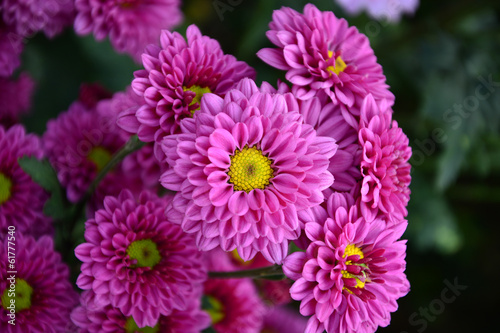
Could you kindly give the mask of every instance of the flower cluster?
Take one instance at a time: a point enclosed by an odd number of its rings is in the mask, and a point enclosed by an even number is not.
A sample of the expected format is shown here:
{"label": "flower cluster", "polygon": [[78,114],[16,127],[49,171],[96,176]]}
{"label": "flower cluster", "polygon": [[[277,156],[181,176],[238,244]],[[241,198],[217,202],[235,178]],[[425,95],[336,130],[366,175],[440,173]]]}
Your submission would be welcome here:
{"label": "flower cluster", "polygon": [[[274,47],[257,51],[259,59],[284,72],[285,82],[256,84],[254,68],[222,51],[220,44],[191,24],[185,35],[167,30],[179,23],[182,17],[179,0],[127,0],[25,1],[5,0],[0,4],[0,101],[0,226],[4,235],[14,227],[19,233],[19,273],[14,283],[21,292],[16,297],[20,322],[34,332],[200,332],[210,326],[220,333],[296,332],[371,332],[388,325],[399,299],[410,291],[405,272],[406,241],[400,240],[407,226],[411,150],[408,139],[393,117],[394,97],[366,36],[331,12],[322,12],[310,3],[301,12],[285,7],[275,11],[267,36]],[[98,41],[107,37],[118,52],[127,52],[143,66],[123,91],[112,93],[97,85],[84,85],[78,99],[49,123],[40,140],[17,123],[29,107],[34,83],[27,74],[11,75],[17,66],[22,44],[5,46],[9,33],[28,34],[41,30],[51,37],[70,23],[79,35],[93,33]],[[59,208],[54,217],[56,228],[63,230],[58,246],[79,242],[73,253],[82,263],[75,284],[83,291],[78,298],[69,281],[69,272],[53,249],[51,219],[42,213]],[[47,179],[21,168],[23,156],[48,159],[44,163]],[[5,277],[1,275],[2,311],[6,312],[9,299]],[[299,301],[301,317],[294,316],[286,306],[293,300]],[[284,278],[279,281],[251,280],[267,273]],[[2,319],[2,331],[17,332]],[[6,257],[3,242],[0,256]]]}

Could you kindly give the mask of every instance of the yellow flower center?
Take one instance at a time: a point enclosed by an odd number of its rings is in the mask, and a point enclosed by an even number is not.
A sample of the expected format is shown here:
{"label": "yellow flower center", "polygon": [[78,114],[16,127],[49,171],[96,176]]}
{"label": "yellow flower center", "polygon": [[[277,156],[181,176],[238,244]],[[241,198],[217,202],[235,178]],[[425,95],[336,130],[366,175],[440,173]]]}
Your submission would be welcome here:
{"label": "yellow flower center", "polygon": [[234,249],[231,253],[232,257],[234,258],[236,262],[244,266],[246,266],[250,265],[253,261],[253,259],[246,261],[242,259],[237,250],[238,249]]}
{"label": "yellow flower center", "polygon": [[161,261],[161,256],[157,248],[157,245],[150,239],[144,239],[142,240],[134,241],[127,248],[126,252],[131,259],[136,259],[137,263],[133,267],[148,267],[152,268]]}
{"label": "yellow flower center", "polygon": [[[335,65],[333,66],[328,66],[327,69],[330,73],[334,73],[337,75],[345,70],[347,66],[345,62],[343,60],[340,55],[339,56],[335,58]],[[332,51],[328,51],[329,60],[330,59],[331,59],[333,55],[333,53]]]}
{"label": "yellow flower center", "polygon": [[0,171],[0,205],[9,200],[12,194],[11,192],[12,186],[12,181],[2,173]]}
{"label": "yellow flower center", "polygon": [[191,109],[191,116],[193,116],[196,111],[201,109],[200,108],[201,104],[201,100],[204,94],[207,93],[211,93],[211,90],[207,87],[202,87],[195,85],[192,86],[188,88],[188,87],[183,86],[183,90],[186,91],[191,91],[195,93],[195,95],[189,106],[193,106],[194,104],[198,103],[198,105],[195,109]]}
{"label": "yellow flower center", "polygon": [[24,279],[16,278],[15,283],[15,288],[11,288],[11,284],[8,282],[5,290],[1,298],[3,308],[6,309],[13,303],[15,307],[15,311],[20,311],[31,308],[31,302],[33,291],[33,289]]}
{"label": "yellow flower center", "polygon": [[[352,244],[351,244],[346,247],[343,257],[344,258],[348,257],[352,255],[359,255],[361,260],[362,259],[364,258],[364,255],[360,248]],[[355,287],[353,288],[364,288],[365,284],[365,281],[363,281],[357,276],[345,270],[341,271],[343,278],[355,278],[357,283]],[[346,260],[346,265],[353,265],[352,261],[348,260],[347,262]],[[347,290],[349,293],[353,293],[345,287],[344,286],[343,290]],[[364,264],[358,264],[354,263],[354,265],[366,265]]]}
{"label": "yellow flower center", "polygon": [[230,183],[234,184],[234,191],[246,191],[247,193],[254,189],[263,189],[268,185],[273,176],[273,170],[271,166],[272,162],[269,158],[263,155],[262,151],[254,147],[245,146],[241,151],[237,149],[234,154],[230,158],[231,163],[228,173]]}
{"label": "yellow flower center", "polygon": [[210,307],[207,311],[211,318],[212,322],[212,324],[216,324],[223,320],[225,316],[224,311],[224,307],[222,303],[218,300],[212,296],[208,295],[206,297],[210,306]]}
{"label": "yellow flower center", "polygon": [[135,333],[139,332],[144,333],[155,333],[159,332],[160,328],[160,326],[159,321],[154,327],[146,326],[142,328],[139,328],[132,316],[128,317],[128,318],[124,327],[126,333]]}
{"label": "yellow flower center", "polygon": [[112,157],[112,154],[106,149],[102,147],[98,146],[96,146],[91,150],[87,157],[90,161],[94,163],[96,167],[98,172],[102,170],[110,161]]}

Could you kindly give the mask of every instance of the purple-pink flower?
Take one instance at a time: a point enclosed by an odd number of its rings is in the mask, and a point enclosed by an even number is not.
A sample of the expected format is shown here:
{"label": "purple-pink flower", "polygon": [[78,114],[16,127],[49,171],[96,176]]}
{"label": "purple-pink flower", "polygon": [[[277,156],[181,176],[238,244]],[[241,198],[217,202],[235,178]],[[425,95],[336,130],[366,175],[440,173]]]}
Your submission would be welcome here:
{"label": "purple-pink flower", "polygon": [[[44,236],[37,240],[29,236],[24,236],[17,229],[13,234],[5,234],[12,239],[0,241],[0,293],[1,297],[0,318],[0,332],[7,333],[42,332],[64,333],[74,331],[74,327],[71,323],[70,316],[71,311],[78,303],[78,295],[69,280],[69,269],[61,260],[61,256],[54,249],[53,240],[48,236]],[[15,250],[15,263],[13,269],[9,264],[9,259]],[[16,308],[11,312],[12,304],[13,300]]]}
{"label": "purple-pink flower", "polygon": [[91,290],[95,293],[94,305],[100,309],[109,305],[120,310],[122,314],[133,319],[139,327],[156,325],[161,316],[170,316],[174,310],[185,311],[191,303],[191,299],[199,296],[198,289],[206,278],[206,270],[201,254],[197,249],[193,237],[184,233],[180,227],[171,223],[164,213],[165,207],[169,203],[170,197],[159,198],[151,192],[142,192],[137,199],[130,191],[125,190],[117,197],[108,196],[104,200],[104,208],[95,212],[95,218],[86,221],[85,242],[75,249],[75,255],[83,262],[77,284],[82,290]]}
{"label": "purple-pink flower", "polygon": [[158,159],[163,159],[159,144],[166,135],[180,133],[180,121],[187,117],[192,117],[193,113],[200,108],[200,102],[204,93],[212,93],[222,96],[234,86],[237,82],[246,77],[254,77],[255,71],[242,61],[237,61],[234,56],[224,54],[217,41],[201,34],[197,26],[191,25],[187,30],[187,41],[177,32],[162,31],[160,42],[161,47],[150,45],[143,56],[144,69],[134,72],[135,78],[132,83],[132,87],[136,93],[143,97],[146,103],[134,114],[129,112],[124,114],[119,125],[131,132],[138,134],[140,140],[146,142],[155,142],[155,153]]}
{"label": "purple-pink flower", "polygon": [[348,112],[346,121],[354,127],[359,117],[359,107],[364,97],[370,92],[377,100],[386,99],[392,103],[394,98],[387,85],[382,70],[369,44],[369,40],[354,27],[349,27],[346,20],[337,18],[332,12],[320,12],[312,3],[305,6],[303,14],[287,7],[275,11],[267,35],[270,40],[278,48],[265,48],[256,53],[262,60],[272,66],[286,71],[286,79],[293,84],[292,91],[297,98],[306,100],[316,96],[320,97],[327,96],[333,103],[346,105]]}
{"label": "purple-pink flower", "polygon": [[32,78],[26,73],[22,73],[17,79],[0,77],[0,101],[2,101],[2,105],[0,107],[0,124],[9,127],[18,122],[20,117],[29,111],[31,104],[32,95],[35,84]]}
{"label": "purple-pink flower", "polygon": [[322,191],[331,185],[333,178],[327,170],[329,158],[334,154],[337,147],[333,139],[318,136],[310,125],[304,124],[299,113],[288,108],[285,95],[261,93],[252,80],[244,79],[223,98],[213,94],[206,94],[201,101],[201,109],[191,118],[185,118],[181,123],[183,134],[166,136],[162,143],[167,163],[172,167],[161,176],[161,184],[168,189],[178,191],[167,212],[187,232],[196,234],[198,247],[202,250],[210,250],[220,245],[224,251],[233,251],[236,247],[243,260],[250,260],[260,251],[271,262],[280,263],[288,252],[288,241],[298,238],[301,232],[296,212],[319,204],[324,200]]}
{"label": "purple-pink flower", "polygon": [[356,15],[365,9],[369,15],[375,19],[384,20],[391,22],[398,22],[403,14],[413,14],[419,6],[419,0],[336,0],[349,14]]}
{"label": "purple-pink flower", "polygon": [[0,4],[0,13],[3,20],[7,25],[12,27],[14,33],[23,37],[27,37],[42,30],[47,37],[51,38],[62,32],[63,29],[73,23],[74,15],[74,0],[3,0]]}
{"label": "purple-pink flower", "polygon": [[295,252],[286,258],[283,267],[285,274],[295,281],[290,291],[292,298],[301,302],[300,313],[305,316],[310,316],[305,333],[334,332],[375,332],[378,326],[385,327],[390,323],[390,313],[397,309],[397,299],[407,294],[409,290],[409,283],[404,273],[406,265],[405,261],[406,241],[399,239],[405,231],[407,223],[403,222],[388,227],[384,220],[378,218],[369,223],[361,216],[357,205],[351,205],[348,196],[341,194],[332,194],[328,200],[326,210],[327,220],[307,222],[305,226],[305,232],[311,243],[305,252]]}
{"label": "purple-pink flower", "polygon": [[8,129],[6,129],[0,124],[0,227],[1,235],[0,239],[3,239],[7,233],[9,226],[15,227],[16,231],[22,233],[36,237],[52,232],[52,226],[51,219],[43,214],[43,208],[44,204],[48,198],[48,194],[36,183],[31,178],[28,174],[24,172],[18,162],[18,159],[24,156],[40,159],[44,156],[39,138],[33,134],[27,134],[22,125],[15,125]]}
{"label": "purple-pink flower", "polygon": [[[43,136],[43,141],[45,153],[57,173],[59,181],[66,190],[68,199],[72,202],[76,202],[82,198],[99,171],[111,160],[112,155],[120,149],[126,142],[115,123],[113,118],[98,113],[94,108],[89,109],[79,102],[75,102],[70,106],[69,110],[59,115],[57,119],[47,122],[47,130]],[[123,187],[130,183],[130,177],[120,176],[121,170],[117,169],[108,173],[99,186],[96,193],[101,197],[108,194],[118,194]]]}
{"label": "purple-pink flower", "polygon": [[14,70],[19,67],[20,63],[20,56],[24,47],[22,37],[13,31],[11,27],[7,27],[0,19],[0,77],[7,77],[13,74]]}
{"label": "purple-pink flower", "polygon": [[182,333],[199,333],[210,325],[210,317],[205,311],[201,310],[200,298],[190,298],[185,310],[178,310],[174,309],[170,315],[166,316],[160,316],[157,323],[153,326],[139,327],[131,316],[127,317],[117,308],[107,305],[101,308],[96,308],[93,299],[94,296],[92,291],[86,291],[81,294],[80,301],[81,305],[71,312],[71,318],[73,322],[78,328],[77,333],[114,333],[143,332]]}
{"label": "purple-pink flower", "polygon": [[75,0],[77,14],[74,25],[75,31],[81,35],[93,34],[97,41],[109,37],[111,43],[118,52],[127,53],[139,62],[146,46],[150,44],[157,44],[160,36],[160,31],[164,29],[169,30],[181,23],[183,17],[180,9],[181,1],[177,0]]}
{"label": "purple-pink flower", "polygon": [[391,114],[380,109],[373,97],[369,95],[365,99],[361,109],[361,121],[359,135],[359,141],[362,147],[362,158],[360,168],[363,177],[361,191],[361,210],[364,217],[370,222],[380,213],[384,215],[389,222],[396,223],[402,221],[407,214],[406,207],[409,201],[410,191],[409,186],[411,181],[409,160],[412,153],[408,138],[398,126],[397,121],[391,121]]}

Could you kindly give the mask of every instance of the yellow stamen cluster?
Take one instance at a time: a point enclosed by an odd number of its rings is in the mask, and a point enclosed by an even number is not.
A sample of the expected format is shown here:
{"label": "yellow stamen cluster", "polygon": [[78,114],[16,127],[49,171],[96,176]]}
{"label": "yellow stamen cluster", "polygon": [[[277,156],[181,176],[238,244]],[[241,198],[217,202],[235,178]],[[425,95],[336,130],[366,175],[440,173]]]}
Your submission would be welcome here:
{"label": "yellow stamen cluster", "polygon": [[[351,244],[346,247],[343,257],[344,258],[348,257],[352,255],[359,255],[361,260],[362,259],[364,258],[364,255],[360,248],[352,244]],[[355,287],[353,288],[362,288],[365,286],[365,282],[360,279],[356,276],[352,274],[345,270],[342,270],[342,274],[343,278],[355,278],[357,283]],[[346,265],[351,265],[353,264],[349,259],[347,262],[346,260]],[[343,290],[347,290],[348,292],[353,293],[344,287]]]}
{"label": "yellow stamen cluster", "polygon": [[148,267],[152,268],[161,261],[161,256],[158,250],[156,243],[149,239],[142,239],[144,240],[133,241],[128,247],[126,251],[130,258],[138,260],[134,267]]}
{"label": "yellow stamen cluster", "polygon": [[212,321],[212,324],[216,324],[223,320],[225,316],[223,304],[217,299],[213,296],[207,295],[206,297],[210,306],[210,308],[206,310],[210,316]]}
{"label": "yellow stamen cluster", "polygon": [[[31,308],[31,302],[33,293],[33,289],[25,279],[16,278],[15,283],[15,290],[10,288],[6,288],[1,298],[2,305],[5,310],[6,308],[12,304],[15,304],[15,310],[20,311]],[[11,299],[14,299],[14,302],[11,302]]]}
{"label": "yellow stamen cluster", "polygon": [[12,194],[11,192],[12,188],[12,181],[6,176],[2,173],[0,171],[0,205],[9,200]]}
{"label": "yellow stamen cluster", "polygon": [[[333,66],[328,66],[327,69],[330,73],[334,73],[337,75],[345,70],[347,66],[345,62],[343,60],[340,55],[335,59],[335,65]],[[333,54],[333,52],[332,51],[328,51],[329,58],[332,58]]]}
{"label": "yellow stamen cluster", "polygon": [[261,150],[254,147],[245,146],[242,150],[236,150],[234,154],[230,158],[231,164],[228,172],[229,178],[230,176],[229,182],[233,184],[235,191],[246,191],[247,193],[254,189],[263,189],[268,185],[273,176],[273,170],[271,166],[272,162],[268,157],[264,156]]}
{"label": "yellow stamen cluster", "polygon": [[193,116],[195,112],[196,111],[200,109],[201,104],[201,100],[204,94],[207,93],[211,93],[211,90],[207,87],[202,87],[195,85],[194,85],[190,87],[185,87],[184,85],[183,90],[186,91],[191,91],[195,93],[195,96],[192,101],[189,105],[190,106],[195,105],[193,104],[198,103],[198,107],[196,109],[192,110],[191,111],[191,116]]}
{"label": "yellow stamen cluster", "polygon": [[96,167],[98,172],[102,170],[110,161],[112,157],[112,154],[106,149],[102,147],[98,146],[97,146],[93,148],[87,156],[88,160],[89,160],[94,163]]}

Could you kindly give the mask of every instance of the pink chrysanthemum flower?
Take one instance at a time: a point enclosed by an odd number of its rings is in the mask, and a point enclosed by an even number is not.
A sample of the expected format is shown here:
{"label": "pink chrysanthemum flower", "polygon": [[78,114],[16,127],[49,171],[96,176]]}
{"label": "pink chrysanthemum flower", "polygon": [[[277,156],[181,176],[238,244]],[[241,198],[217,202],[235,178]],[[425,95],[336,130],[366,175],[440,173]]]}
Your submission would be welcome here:
{"label": "pink chrysanthemum flower", "polygon": [[[136,114],[124,114],[124,118],[120,120],[120,125],[127,130],[137,133],[141,141],[159,143],[166,135],[180,133],[180,120],[192,116],[195,111],[199,109],[202,96],[206,93],[212,93],[222,96],[234,86],[237,82],[246,77],[254,77],[254,70],[242,61],[237,61],[234,56],[224,54],[217,41],[201,34],[196,26],[192,25],[187,28],[187,41],[177,32],[162,31],[160,41],[161,47],[150,45],[143,56],[143,64],[145,69],[134,72],[135,78],[132,83],[133,90],[145,99],[146,104],[139,109]],[[158,159],[162,159],[161,150],[157,144],[154,151]]]}
{"label": "pink chrysanthemum flower", "polygon": [[18,36],[10,27],[6,27],[0,19],[0,77],[7,77],[13,74],[14,70],[19,67],[20,63],[20,56],[22,52],[24,45],[21,37]]}
{"label": "pink chrysanthemum flower", "polygon": [[0,77],[0,101],[2,101],[2,105],[0,107],[0,124],[9,127],[19,121],[19,117],[27,112],[31,106],[31,99],[35,84],[31,77],[26,73],[22,73],[16,80],[7,78]]}
{"label": "pink chrysanthemum flower", "polygon": [[419,6],[419,0],[336,0],[350,15],[358,15],[361,11],[366,10],[371,17],[381,20],[386,20],[390,22],[398,22],[403,14],[413,14]]}
{"label": "pink chrysanthemum flower", "polygon": [[[272,66],[287,71],[286,78],[293,84],[292,91],[299,99],[305,100],[324,93],[335,103],[344,104],[352,114],[350,118],[359,117],[359,107],[352,107],[361,104],[362,99],[369,93],[373,94],[376,99],[386,99],[393,102],[395,98],[388,89],[381,67],[377,62],[367,37],[359,32],[355,27],[348,27],[347,21],[338,18],[331,12],[320,12],[312,3],[305,6],[303,14],[286,7],[274,12],[272,21],[267,35],[270,41],[279,48],[265,48],[256,53],[262,60]],[[346,119],[352,125],[357,121],[353,119]]]}
{"label": "pink chrysanthemum flower", "polygon": [[[72,310],[78,303],[78,294],[74,290],[69,280],[69,269],[61,260],[60,255],[55,251],[52,239],[47,236],[43,236],[37,241],[31,237],[22,235],[17,229],[14,235],[15,239],[7,245],[7,239],[0,241],[0,291],[1,295],[0,322],[0,331],[4,333],[44,332],[62,333],[71,332],[75,329],[70,320],[70,314]],[[11,267],[8,260],[8,252],[12,252],[9,247],[15,247],[15,265]],[[15,303],[15,310],[11,311],[12,303]]]}
{"label": "pink chrysanthemum flower", "polygon": [[336,145],[332,138],[318,137],[310,125],[304,124],[299,113],[288,108],[283,95],[261,93],[252,80],[244,79],[222,99],[214,94],[206,94],[201,102],[201,110],[195,113],[193,118],[187,118],[182,122],[183,134],[167,136],[162,144],[168,163],[172,167],[161,176],[161,184],[168,189],[178,191],[167,213],[181,223],[184,231],[196,234],[198,247],[202,250],[210,250],[219,245],[225,251],[233,251],[236,247],[243,260],[250,260],[259,250],[269,262],[280,263],[287,253],[289,240],[295,239],[301,234],[296,212],[323,202],[322,190],[331,185],[333,178],[327,170],[329,158],[335,153]]}
{"label": "pink chrysanthemum flower", "polygon": [[14,226],[17,232],[28,234],[37,237],[44,234],[48,234],[52,232],[52,227],[51,220],[43,214],[43,206],[49,195],[23,171],[18,162],[18,159],[24,156],[29,156],[41,159],[43,154],[39,138],[32,134],[26,134],[24,127],[21,125],[15,125],[7,130],[0,126],[0,226],[2,238],[6,235],[9,226]]}
{"label": "pink chrysanthemum flower", "polygon": [[[159,187],[159,178],[163,170],[166,169],[166,165],[162,164],[155,158],[154,151],[154,143],[149,143],[136,152],[129,155],[124,159],[121,165],[125,174],[130,175],[134,175],[140,179],[143,188],[153,189]],[[139,96],[129,87],[123,92],[118,92],[113,95],[112,98],[100,101],[96,106],[97,112],[106,117],[109,117],[113,122],[117,122],[119,116],[125,114],[135,115],[136,111],[145,103],[143,98]],[[120,130],[125,140],[128,140],[132,134],[128,132],[129,128],[126,127]],[[122,124],[118,122],[118,127]]]}
{"label": "pink chrysanthemum flower", "polygon": [[42,30],[47,37],[51,38],[57,35],[66,27],[73,23],[74,15],[74,0],[3,0],[0,4],[0,13],[4,21],[7,25],[12,26],[15,33],[22,36],[29,36]]}
{"label": "pink chrysanthemum flower", "polygon": [[342,195],[332,194],[327,203],[328,218],[324,221],[306,223],[305,232],[311,243],[305,252],[295,252],[286,258],[283,268],[286,275],[296,281],[290,290],[292,298],[301,302],[300,311],[303,316],[311,316],[305,332],[310,333],[329,332],[374,332],[378,326],[386,327],[390,321],[390,313],[397,309],[397,299],[407,294],[409,290],[409,283],[404,273],[405,261],[406,241],[400,239],[407,226],[406,222],[388,227],[383,219],[376,219],[369,224],[364,218],[359,216],[359,208],[355,205],[350,207]]}
{"label": "pink chrysanthemum flower", "polygon": [[380,212],[385,215],[387,221],[398,223],[406,217],[410,192],[409,185],[411,181],[409,160],[412,154],[408,138],[398,126],[397,121],[392,121],[389,113],[381,111],[372,96],[368,95],[361,108],[361,121],[359,135],[359,141],[362,147],[361,173],[363,177],[361,191],[361,210],[365,218],[369,221],[373,220]]}
{"label": "pink chrysanthemum flower", "polygon": [[[205,282],[204,289],[205,300],[209,306],[207,310],[211,318],[212,327],[219,333],[260,333],[263,323],[265,308],[260,298],[254,285],[250,279],[210,279]],[[230,271],[234,268],[226,256],[221,256],[220,250],[215,250],[207,254],[208,264],[210,271]]]}
{"label": "pink chrysanthemum flower", "polygon": [[[92,181],[100,170],[111,160],[112,155],[120,149],[126,142],[112,119],[100,115],[93,109],[88,109],[78,102],[74,102],[67,111],[59,115],[57,119],[48,121],[47,130],[43,136],[43,142],[46,155],[58,174],[59,181],[66,190],[68,199],[73,202],[80,200],[84,195]],[[100,184],[97,190],[98,195],[117,194],[125,186],[124,179],[128,181],[129,177],[120,177],[120,170],[118,169],[107,174]]]}
{"label": "pink chrysanthemum flower", "polygon": [[82,293],[80,300],[81,305],[71,312],[71,318],[73,322],[78,328],[77,333],[118,333],[141,332],[182,333],[198,333],[209,326],[210,322],[210,318],[206,312],[201,310],[200,305],[200,299],[190,298],[185,310],[173,310],[171,314],[167,316],[161,316],[155,326],[148,326],[140,328],[131,316],[127,317],[120,310],[109,305],[102,308],[95,308],[92,291],[86,291]]}
{"label": "pink chrysanthemum flower", "polygon": [[125,190],[117,197],[107,196],[104,201],[104,209],[96,211],[95,218],[86,221],[85,242],[75,249],[75,255],[83,262],[77,284],[82,290],[92,290],[96,294],[94,302],[96,307],[102,308],[108,305],[117,308],[127,317],[132,316],[139,327],[155,326],[161,315],[170,316],[173,310],[186,310],[190,298],[196,297],[196,289],[206,278],[206,270],[202,261],[201,254],[197,249],[193,238],[183,232],[179,226],[171,223],[164,214],[165,207],[168,203],[170,197],[160,198],[150,192],[142,192],[136,200],[130,191]]}
{"label": "pink chrysanthemum flower", "polygon": [[97,40],[103,40],[108,36],[115,50],[130,54],[135,60],[139,62],[146,46],[150,44],[157,44],[162,29],[170,30],[181,22],[183,17],[180,8],[181,0],[76,0],[75,4],[77,11],[77,15],[74,26],[77,33],[81,35],[93,34]]}

